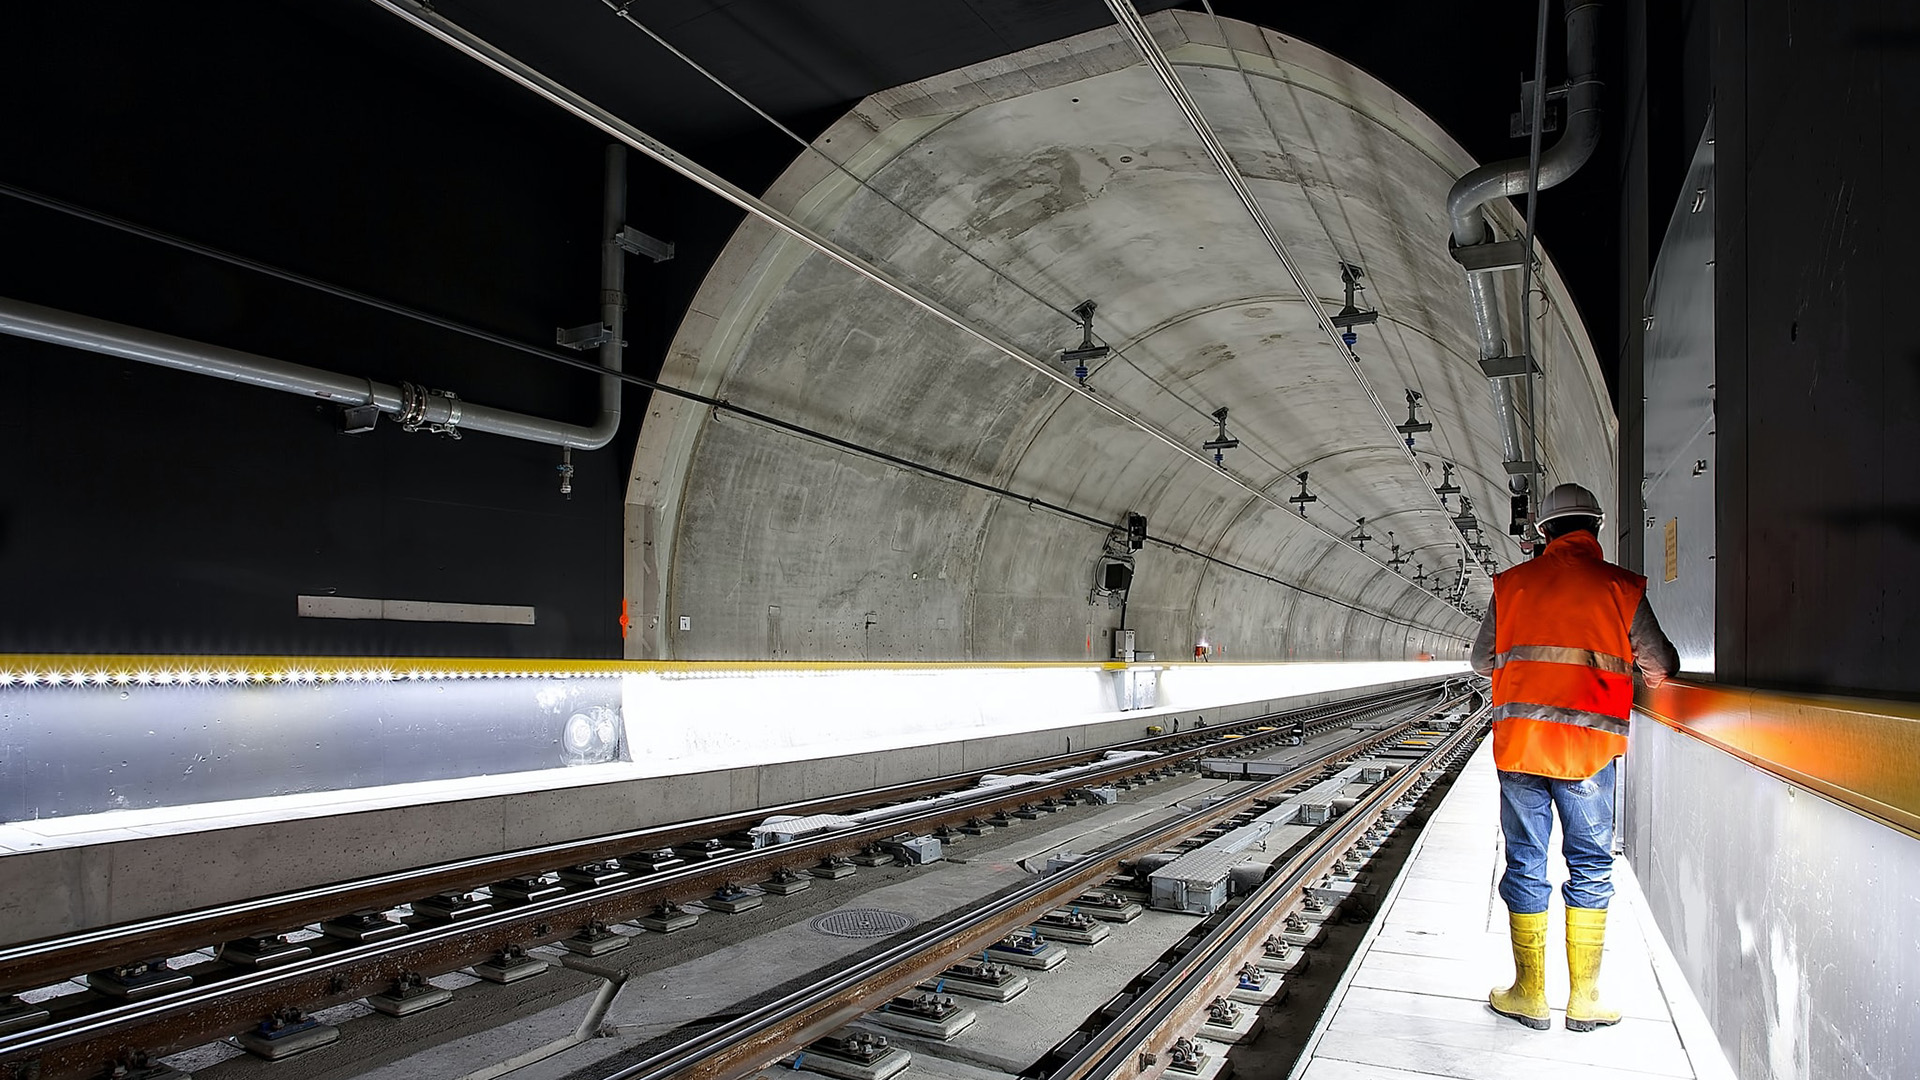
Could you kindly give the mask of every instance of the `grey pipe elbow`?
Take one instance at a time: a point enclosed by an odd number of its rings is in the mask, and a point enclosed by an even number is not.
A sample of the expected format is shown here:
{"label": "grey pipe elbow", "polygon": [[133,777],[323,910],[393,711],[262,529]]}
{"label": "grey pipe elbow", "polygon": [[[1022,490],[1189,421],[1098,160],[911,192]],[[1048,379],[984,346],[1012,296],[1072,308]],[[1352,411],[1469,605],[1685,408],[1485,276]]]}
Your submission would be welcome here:
{"label": "grey pipe elbow", "polygon": [[[1568,43],[1568,90],[1565,129],[1553,145],[1542,152],[1539,164],[1538,188],[1542,190],[1561,184],[1588,162],[1599,144],[1602,83],[1597,76],[1598,26],[1601,4],[1595,0],[1569,4],[1565,15]],[[1523,156],[1479,166],[1460,177],[1449,192],[1448,207],[1454,244],[1464,246],[1484,242],[1488,232],[1481,208],[1496,198],[1526,194],[1530,161]]]}

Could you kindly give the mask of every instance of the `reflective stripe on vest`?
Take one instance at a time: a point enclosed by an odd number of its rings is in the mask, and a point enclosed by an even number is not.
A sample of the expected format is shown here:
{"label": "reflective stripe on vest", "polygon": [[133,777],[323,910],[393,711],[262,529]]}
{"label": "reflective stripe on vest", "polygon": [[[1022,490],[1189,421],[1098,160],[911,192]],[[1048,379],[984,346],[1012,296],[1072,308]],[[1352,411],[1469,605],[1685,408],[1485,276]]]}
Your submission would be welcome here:
{"label": "reflective stripe on vest", "polygon": [[1501,770],[1583,779],[1623,750],[1633,698],[1630,626],[1645,589],[1645,578],[1605,561],[1597,537],[1579,531],[1551,541],[1538,558],[1515,566],[1495,577],[1495,667],[1491,674],[1496,764]]}
{"label": "reflective stripe on vest", "polygon": [[1632,669],[1629,661],[1621,657],[1593,650],[1558,646],[1530,645],[1515,645],[1495,656],[1493,663],[1497,670],[1511,661],[1557,663],[1584,666],[1607,672],[1624,675],[1630,674]]}
{"label": "reflective stripe on vest", "polygon": [[1629,734],[1629,721],[1600,713],[1553,705],[1519,702],[1509,702],[1493,707],[1491,714],[1493,720],[1524,719],[1549,721],[1584,727],[1622,736]]}

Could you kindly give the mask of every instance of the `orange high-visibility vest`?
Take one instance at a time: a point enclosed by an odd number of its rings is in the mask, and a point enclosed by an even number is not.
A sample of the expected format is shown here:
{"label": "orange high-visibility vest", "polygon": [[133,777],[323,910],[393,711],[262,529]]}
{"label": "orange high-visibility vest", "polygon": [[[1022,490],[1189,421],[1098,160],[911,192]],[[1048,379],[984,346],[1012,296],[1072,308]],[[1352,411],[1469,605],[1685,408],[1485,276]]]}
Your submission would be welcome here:
{"label": "orange high-visibility vest", "polygon": [[1498,769],[1566,779],[1586,779],[1627,750],[1626,734],[1633,701],[1631,624],[1647,585],[1642,576],[1605,561],[1596,537],[1581,530],[1553,540],[1539,557],[1513,567],[1494,577],[1496,635],[1492,691],[1495,763]]}

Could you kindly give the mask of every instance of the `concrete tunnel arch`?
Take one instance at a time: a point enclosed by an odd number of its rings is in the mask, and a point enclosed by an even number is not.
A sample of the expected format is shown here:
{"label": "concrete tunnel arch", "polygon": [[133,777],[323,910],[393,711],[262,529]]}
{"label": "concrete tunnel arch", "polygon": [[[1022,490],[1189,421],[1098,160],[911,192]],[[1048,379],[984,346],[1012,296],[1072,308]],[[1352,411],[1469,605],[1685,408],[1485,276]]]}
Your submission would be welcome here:
{"label": "concrete tunnel arch", "polygon": [[[1116,27],[1095,31],[867,97],[802,153],[766,193],[767,201],[1041,357],[1079,342],[1069,308],[1096,299],[1096,328],[1116,353],[1093,370],[1088,385],[1196,449],[1215,432],[1209,410],[1225,405],[1240,445],[1227,463],[1256,486],[1284,496],[1309,461],[1317,521],[1335,532],[1390,515],[1403,548],[1429,550],[1428,571],[1451,570],[1452,526],[1427,491],[1450,461],[1504,567],[1518,556],[1504,532],[1503,454],[1458,267],[1447,254],[1446,191],[1475,162],[1427,116],[1373,77],[1316,47],[1246,23],[1222,20],[1245,76],[1205,15],[1171,11],[1148,22],[1324,303],[1341,305],[1340,260],[1361,264],[1379,323],[1361,330],[1362,376],[1391,406],[1415,388],[1435,429],[1418,449],[1430,477],[1403,456],[1342,357],[1330,347],[1174,102]],[[1151,545],[1139,553],[1125,615],[1142,648],[1179,660],[1204,638],[1230,660],[1461,658],[1474,621],[1425,590],[874,285],[750,216],[715,263],[684,318],[661,372],[664,381],[1117,523],[1131,510],[1191,552]],[[1107,530],[658,394],[644,417],[627,493],[628,657],[701,660],[1104,660],[1120,612],[1088,596]],[[1577,479],[1612,503],[1616,427],[1592,344],[1551,261],[1540,255],[1534,348],[1542,369],[1541,454],[1548,484]],[[1517,342],[1518,275],[1505,275],[1503,305]],[[1518,235],[1519,217],[1503,202],[1493,211],[1497,233]],[[1475,572],[1466,599],[1483,607],[1488,580]]]}

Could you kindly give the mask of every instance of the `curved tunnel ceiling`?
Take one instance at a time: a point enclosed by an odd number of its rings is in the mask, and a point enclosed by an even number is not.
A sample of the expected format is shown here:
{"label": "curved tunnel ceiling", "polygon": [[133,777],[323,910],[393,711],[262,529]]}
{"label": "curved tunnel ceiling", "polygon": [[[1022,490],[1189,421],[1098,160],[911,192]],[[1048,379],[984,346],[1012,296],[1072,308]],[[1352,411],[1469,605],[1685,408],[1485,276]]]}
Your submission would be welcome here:
{"label": "curved tunnel ceiling", "polygon": [[[1048,379],[752,218],[733,236],[687,313],[661,375],[665,381],[1108,522],[1143,513],[1157,542],[1140,551],[1124,614],[1141,647],[1174,660],[1204,640],[1224,659],[1364,659],[1462,655],[1474,621],[1430,591],[1435,572],[1455,580],[1460,535],[1431,492],[1449,463],[1502,567],[1513,563],[1498,429],[1457,266],[1447,254],[1446,191],[1474,162],[1434,124],[1379,81],[1313,46],[1230,21],[1239,68],[1206,16],[1170,11],[1148,22],[1284,242],[1330,311],[1343,304],[1339,262],[1359,264],[1378,324],[1360,328],[1358,369],[1331,345],[1171,96],[1116,28],[1093,32],[869,97],[813,144],[766,194],[767,201],[1038,357],[1079,343],[1072,307],[1097,300],[1096,332],[1114,351],[1094,365],[1084,393]],[[663,658],[1104,659],[1123,612],[1090,593],[1107,528],[657,394],[643,423],[629,490],[629,595],[639,602],[630,656]],[[1534,305],[1546,483],[1577,479],[1611,502],[1615,428],[1592,347],[1557,275],[1543,256]],[[1433,424],[1410,460],[1355,375],[1401,415],[1410,388]],[[1217,433],[1212,411],[1225,405],[1237,446],[1219,471],[1155,439],[1160,432],[1195,450]],[[1317,499],[1303,519],[1287,503],[1303,470]],[[1464,603],[1484,607],[1488,579],[1470,565]],[[1518,312],[1518,276],[1506,274],[1504,311]],[[1502,202],[1495,231],[1517,234],[1519,221]],[[1373,540],[1362,551],[1346,540],[1362,517]],[[1398,572],[1385,566],[1392,542],[1413,559]],[[1084,398],[1089,392],[1140,422],[1133,426]]]}

